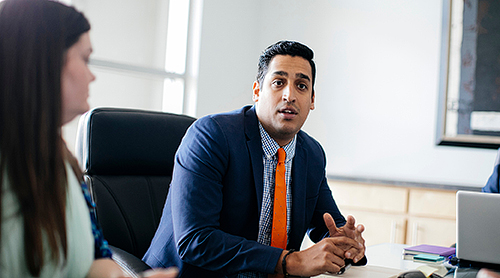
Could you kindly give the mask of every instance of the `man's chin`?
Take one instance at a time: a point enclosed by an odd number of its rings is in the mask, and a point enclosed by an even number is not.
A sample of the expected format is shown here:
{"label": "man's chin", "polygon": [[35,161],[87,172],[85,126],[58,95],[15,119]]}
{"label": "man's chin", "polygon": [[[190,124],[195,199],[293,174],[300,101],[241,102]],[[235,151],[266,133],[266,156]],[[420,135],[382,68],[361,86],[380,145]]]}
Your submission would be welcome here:
{"label": "man's chin", "polygon": [[293,125],[295,126],[283,126],[278,130],[279,134],[283,136],[284,137],[292,137],[296,135],[300,130],[301,129],[296,127],[298,126]]}

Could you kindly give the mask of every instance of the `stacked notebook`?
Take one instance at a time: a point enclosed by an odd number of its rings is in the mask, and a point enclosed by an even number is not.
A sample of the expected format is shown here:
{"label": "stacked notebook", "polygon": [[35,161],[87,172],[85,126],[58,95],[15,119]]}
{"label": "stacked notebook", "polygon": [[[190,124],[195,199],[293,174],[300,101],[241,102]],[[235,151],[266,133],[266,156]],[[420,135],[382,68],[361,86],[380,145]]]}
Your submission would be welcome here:
{"label": "stacked notebook", "polygon": [[451,247],[447,247],[432,245],[422,244],[416,246],[408,247],[404,249],[404,259],[411,259],[416,261],[431,262],[440,262],[455,254],[455,248]]}

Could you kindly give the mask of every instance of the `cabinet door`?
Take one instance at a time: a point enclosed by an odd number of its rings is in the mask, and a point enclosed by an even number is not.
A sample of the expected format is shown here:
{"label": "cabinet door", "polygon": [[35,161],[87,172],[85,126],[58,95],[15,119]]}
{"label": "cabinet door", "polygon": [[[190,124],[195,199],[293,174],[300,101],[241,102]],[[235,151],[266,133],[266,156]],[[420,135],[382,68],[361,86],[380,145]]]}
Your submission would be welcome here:
{"label": "cabinet door", "polygon": [[455,220],[418,217],[410,217],[408,221],[408,228],[406,244],[412,245],[425,244],[430,244],[444,246],[449,246],[456,243],[456,224]]}
{"label": "cabinet door", "polygon": [[[346,217],[350,215],[354,216],[356,220],[356,224],[362,224],[365,226],[365,230],[362,235],[365,240],[365,245],[369,246],[388,242],[393,243],[404,244],[405,240],[406,220],[404,216],[400,215],[394,215],[361,211],[345,209],[340,208],[342,213]],[[314,244],[306,235],[302,244],[301,250],[308,248]]]}
{"label": "cabinet door", "polygon": [[447,218],[451,220],[456,218],[456,191],[447,191],[423,189],[412,189],[410,190],[408,211],[410,215],[414,216],[436,218]]}
{"label": "cabinet door", "polygon": [[408,205],[408,189],[388,186],[383,186],[372,184],[364,184],[349,182],[329,181],[329,184],[336,202],[339,207],[354,209],[358,210],[397,213],[405,213]]}
{"label": "cabinet door", "polygon": [[357,224],[362,224],[366,227],[362,237],[365,239],[365,245],[369,246],[386,242],[404,244],[405,240],[406,220],[404,216],[400,215],[381,213],[371,212],[340,208],[344,216],[353,215]]}

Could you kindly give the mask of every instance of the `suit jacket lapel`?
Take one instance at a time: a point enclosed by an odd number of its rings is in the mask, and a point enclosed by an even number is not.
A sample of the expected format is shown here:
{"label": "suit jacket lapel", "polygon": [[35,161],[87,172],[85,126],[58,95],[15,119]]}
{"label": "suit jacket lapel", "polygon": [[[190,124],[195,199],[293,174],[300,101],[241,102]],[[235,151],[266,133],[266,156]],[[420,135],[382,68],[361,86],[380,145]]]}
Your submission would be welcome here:
{"label": "suit jacket lapel", "polygon": [[300,134],[298,134],[297,139],[295,156],[293,160],[292,173],[292,204],[291,231],[295,231],[289,235],[290,237],[289,242],[302,242],[303,237],[302,230],[308,227],[303,227],[304,223],[306,204],[307,168],[307,153],[302,146],[302,142]]}
{"label": "suit jacket lapel", "polygon": [[[306,204],[307,158],[307,153],[302,146],[302,139],[299,133],[297,139],[295,155],[292,168],[292,204],[291,231],[294,231],[290,236],[289,242],[299,244],[303,239],[303,231],[308,227],[304,227],[304,223]],[[255,185],[257,200],[258,215],[260,220],[261,209],[263,198],[263,155],[262,144],[257,117],[253,106],[245,112],[245,132],[247,140],[246,145],[249,153]]]}
{"label": "suit jacket lapel", "polygon": [[247,148],[251,161],[251,165],[254,178],[257,200],[258,215],[260,220],[260,215],[261,211],[263,196],[263,156],[262,143],[259,129],[258,124],[258,120],[255,112],[255,108],[253,106],[245,112],[245,132],[247,140]]}

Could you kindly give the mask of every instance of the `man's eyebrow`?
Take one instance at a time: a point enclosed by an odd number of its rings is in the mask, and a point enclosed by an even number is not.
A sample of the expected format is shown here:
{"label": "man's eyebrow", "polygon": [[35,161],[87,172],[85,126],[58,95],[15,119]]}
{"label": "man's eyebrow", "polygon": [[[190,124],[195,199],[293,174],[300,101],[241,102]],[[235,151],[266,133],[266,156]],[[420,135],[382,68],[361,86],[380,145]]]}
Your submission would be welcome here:
{"label": "man's eyebrow", "polygon": [[311,80],[309,76],[305,74],[301,73],[297,73],[296,76],[296,78],[305,79],[309,81]]}
{"label": "man's eyebrow", "polygon": [[287,77],[288,75],[288,73],[284,71],[276,71],[271,75],[276,75],[283,76]]}
{"label": "man's eyebrow", "polygon": [[[307,75],[302,73],[298,73],[295,75],[297,79],[307,79],[305,80],[311,81],[310,77]],[[288,73],[284,71],[276,71],[271,75],[275,75],[288,77]]]}

